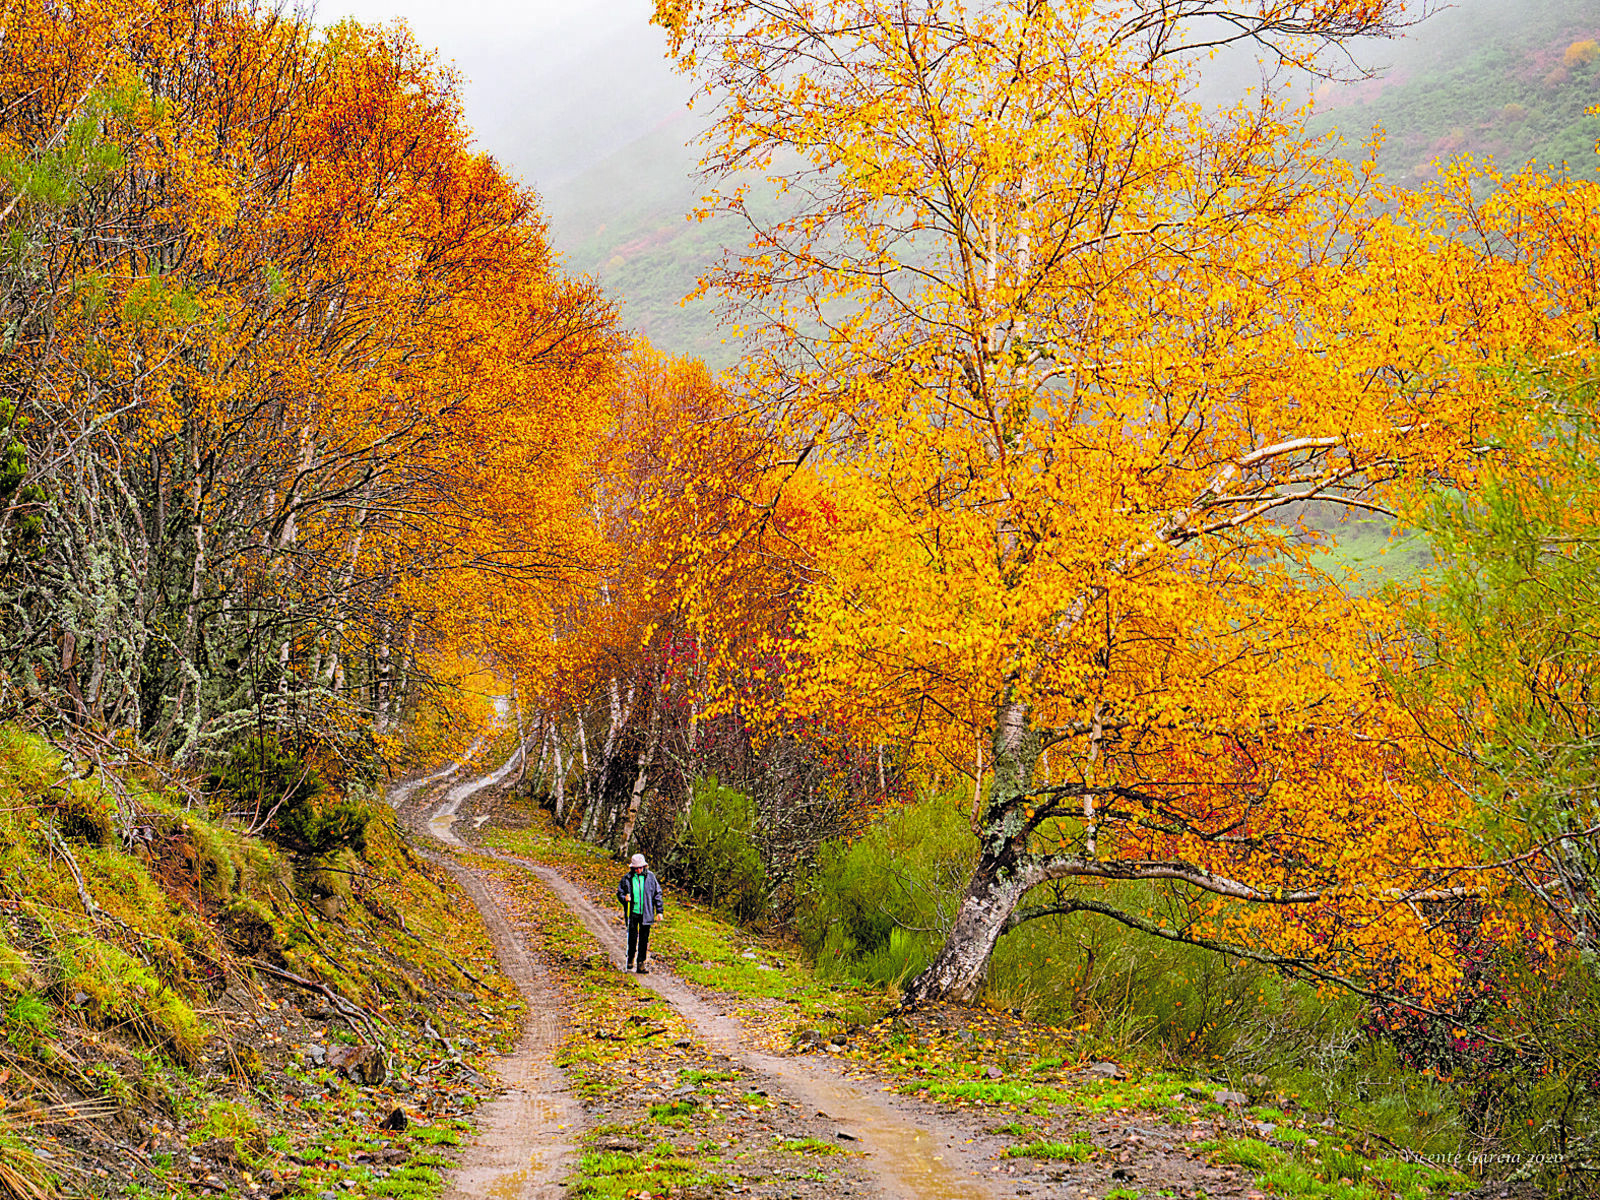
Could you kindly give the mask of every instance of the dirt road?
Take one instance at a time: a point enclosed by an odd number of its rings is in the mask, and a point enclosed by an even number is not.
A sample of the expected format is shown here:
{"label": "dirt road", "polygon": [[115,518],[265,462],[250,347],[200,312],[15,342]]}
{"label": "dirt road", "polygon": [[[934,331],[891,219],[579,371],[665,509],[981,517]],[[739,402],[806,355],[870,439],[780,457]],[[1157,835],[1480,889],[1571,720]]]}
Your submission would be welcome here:
{"label": "dirt road", "polygon": [[[638,979],[660,996],[690,1024],[705,1044],[763,1080],[800,1123],[804,1135],[861,1151],[859,1166],[871,1193],[894,1200],[991,1200],[997,1193],[981,1176],[991,1168],[984,1158],[963,1148],[966,1130],[872,1086],[846,1079],[823,1061],[778,1057],[747,1050],[750,1041],[738,1021],[722,1014],[664,968]],[[453,859],[447,862],[481,912],[509,975],[524,992],[533,1020],[499,1074],[507,1089],[503,1097],[483,1111],[481,1129],[451,1183],[450,1198],[492,1197],[496,1200],[539,1200],[565,1194],[560,1183],[572,1168],[580,1113],[565,1081],[550,1061],[561,1027],[553,993],[523,945],[505,908],[479,873]],[[397,788],[390,799],[414,828],[450,850],[472,850],[532,873],[580,918],[620,971],[625,950],[620,927],[580,888],[548,867],[465,844],[454,831],[457,815],[464,801],[501,785],[514,766],[514,759],[490,774],[445,788],[455,771],[441,772],[419,787]]]}
{"label": "dirt road", "polygon": [[[446,868],[468,894],[482,918],[502,968],[521,993],[528,1008],[522,1035],[510,1054],[497,1065],[496,1074],[505,1091],[479,1112],[480,1135],[467,1147],[443,1200],[554,1200],[567,1194],[563,1183],[575,1163],[574,1134],[582,1125],[583,1113],[566,1080],[552,1061],[561,1033],[559,999],[491,889],[490,883],[450,854],[423,853]],[[405,817],[414,817],[418,811],[454,809],[465,797],[498,781],[499,774],[445,789],[448,781],[463,768],[458,762],[430,776],[393,788],[388,799]],[[461,846],[444,824],[446,846]]]}
{"label": "dirt road", "polygon": [[[735,1115],[719,1127],[726,1141],[692,1146],[693,1155],[713,1155],[722,1181],[670,1194],[692,1198],[738,1193],[781,1200],[827,1200],[857,1194],[904,1200],[996,1200],[1000,1197],[1052,1197],[1067,1200],[1130,1194],[1252,1198],[1258,1196],[1249,1171],[1211,1161],[1195,1144],[1224,1136],[1255,1136],[1258,1130],[1240,1110],[1223,1113],[1203,1095],[1175,1125],[1135,1107],[1031,1114],[1023,1125],[1000,1108],[943,1108],[894,1091],[831,1056],[763,1054],[737,1019],[658,963],[647,976],[622,976],[623,932],[611,908],[547,865],[467,843],[456,831],[479,828],[499,810],[515,759],[492,773],[459,781],[455,768],[390,793],[409,826],[438,849],[479,909],[510,975],[524,992],[533,1020],[501,1074],[508,1091],[482,1114],[482,1128],[452,1182],[451,1199],[538,1200],[560,1195],[574,1178],[581,1135],[593,1127],[592,1150],[630,1155],[659,1150],[692,1151],[657,1114],[696,1092],[683,1084],[689,1076],[733,1079],[731,1098],[770,1097],[770,1105],[754,1117],[737,1102],[721,1108]],[[655,1075],[635,1063],[611,1077],[627,1104],[588,1100],[588,1117],[552,1060],[570,1017],[518,921],[515,894],[531,877],[553,909],[557,900],[579,919],[623,980],[648,990],[634,994],[663,1000],[693,1035],[695,1063],[658,1063]],[[1041,1144],[1071,1141],[1073,1154],[1015,1155],[1018,1137]],[[475,870],[465,861],[465,852],[499,861],[496,869]],[[792,1155],[828,1151],[797,1170]]]}

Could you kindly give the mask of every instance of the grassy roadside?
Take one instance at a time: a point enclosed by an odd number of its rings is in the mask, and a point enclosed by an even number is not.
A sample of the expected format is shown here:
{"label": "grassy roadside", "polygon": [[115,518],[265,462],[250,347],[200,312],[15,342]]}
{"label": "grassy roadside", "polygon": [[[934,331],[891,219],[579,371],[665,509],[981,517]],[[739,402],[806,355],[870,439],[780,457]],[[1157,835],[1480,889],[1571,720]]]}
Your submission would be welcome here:
{"label": "grassy roadside", "polygon": [[521,1017],[519,997],[497,968],[482,928],[449,876],[409,852],[386,805],[355,795],[367,820],[362,843],[313,857],[293,855],[155,782],[132,761],[110,776],[89,770],[35,735],[7,727],[0,736],[0,1194],[40,1200],[56,1195],[342,1197],[432,1198],[489,1082],[480,1071],[514,1035]]}
{"label": "grassy roadside", "polygon": [[[1100,1170],[1103,1195],[1205,1194],[1203,1185],[1184,1164],[1192,1161],[1228,1177],[1243,1176],[1264,1194],[1330,1200],[1429,1200],[1468,1190],[1474,1183],[1446,1162],[1422,1162],[1385,1144],[1380,1137],[1274,1091],[1265,1077],[1214,1078],[1203,1064],[1184,1069],[1139,1060],[1095,1028],[1041,1025],[989,1008],[936,1004],[900,1013],[888,992],[823,981],[793,942],[743,929],[723,914],[669,895],[669,914],[652,937],[659,959],[743,1021],[757,1047],[771,1052],[825,1054],[847,1073],[867,1077],[971,1122],[972,1129],[1007,1139],[1002,1156],[1041,1164],[1086,1163]],[[560,835],[540,813],[525,828],[488,830],[487,845],[552,865],[608,898],[620,868],[594,850]],[[1147,1150],[1122,1130],[1151,1122],[1169,1131],[1171,1168],[1166,1176],[1147,1168],[1138,1186],[1120,1184],[1114,1173]],[[1102,1057],[1119,1050],[1115,1063]]]}

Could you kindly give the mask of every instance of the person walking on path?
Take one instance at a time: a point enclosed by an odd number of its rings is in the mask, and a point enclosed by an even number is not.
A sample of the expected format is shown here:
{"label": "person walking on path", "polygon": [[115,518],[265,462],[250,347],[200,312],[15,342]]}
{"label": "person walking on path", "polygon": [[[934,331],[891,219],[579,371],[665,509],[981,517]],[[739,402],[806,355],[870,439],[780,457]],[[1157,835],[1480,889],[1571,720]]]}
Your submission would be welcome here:
{"label": "person walking on path", "polygon": [[627,927],[627,970],[647,975],[646,961],[651,925],[664,915],[662,891],[656,876],[648,868],[643,854],[634,854],[631,859],[629,872],[622,877],[617,889],[617,900],[623,905]]}

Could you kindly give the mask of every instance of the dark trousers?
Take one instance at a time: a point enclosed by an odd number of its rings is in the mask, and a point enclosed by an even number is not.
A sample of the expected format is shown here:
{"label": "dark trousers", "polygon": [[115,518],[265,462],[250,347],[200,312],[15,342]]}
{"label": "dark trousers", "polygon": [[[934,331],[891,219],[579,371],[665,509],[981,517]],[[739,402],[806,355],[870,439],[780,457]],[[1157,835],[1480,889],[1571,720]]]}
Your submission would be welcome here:
{"label": "dark trousers", "polygon": [[630,964],[644,965],[648,951],[648,944],[652,925],[644,922],[637,916],[630,915],[627,922],[628,940],[627,959]]}

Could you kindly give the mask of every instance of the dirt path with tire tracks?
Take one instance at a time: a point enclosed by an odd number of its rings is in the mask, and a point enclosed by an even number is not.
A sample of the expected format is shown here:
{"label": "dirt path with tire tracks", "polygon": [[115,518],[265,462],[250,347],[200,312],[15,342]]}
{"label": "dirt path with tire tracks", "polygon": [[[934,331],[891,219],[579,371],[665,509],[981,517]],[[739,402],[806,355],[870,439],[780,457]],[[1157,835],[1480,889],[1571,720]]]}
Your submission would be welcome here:
{"label": "dirt path with tire tracks", "polygon": [[[564,1182],[576,1163],[574,1139],[583,1122],[582,1110],[563,1074],[552,1061],[562,1033],[559,998],[483,876],[448,855],[423,851],[426,857],[444,866],[465,890],[482,917],[503,970],[521,992],[528,1009],[523,1031],[512,1052],[500,1061],[494,1073],[505,1091],[478,1111],[479,1131],[452,1175],[443,1200],[556,1200],[567,1195]],[[459,763],[424,780],[392,789],[389,800],[407,817],[416,805],[460,803],[458,792],[473,785],[459,785],[438,798],[448,779],[460,771]]]}
{"label": "dirt path with tire tracks", "polygon": [[[753,1053],[741,1024],[712,1007],[666,969],[657,968],[637,979],[678,1011],[709,1046],[772,1082],[797,1111],[815,1115],[807,1119],[813,1136],[832,1142],[843,1138],[863,1153],[861,1163],[875,1193],[890,1200],[991,1200],[996,1194],[980,1176],[987,1162],[961,1149],[964,1130],[883,1091],[846,1079],[820,1062]],[[507,973],[523,991],[529,1006],[530,1024],[500,1073],[508,1091],[481,1111],[481,1130],[451,1182],[448,1199],[538,1200],[566,1194],[560,1183],[575,1162],[574,1138],[582,1113],[551,1058],[559,1037],[558,1002],[483,876],[447,855],[443,860],[479,907]],[[455,819],[464,801],[503,782],[514,766],[514,759],[492,773],[447,788],[397,788],[390,797],[412,828],[446,850],[470,850],[532,873],[580,918],[620,972],[625,948],[622,929],[577,886],[547,866],[466,844],[454,832]],[[456,773],[451,770],[432,777],[439,782]]]}

